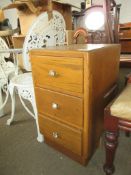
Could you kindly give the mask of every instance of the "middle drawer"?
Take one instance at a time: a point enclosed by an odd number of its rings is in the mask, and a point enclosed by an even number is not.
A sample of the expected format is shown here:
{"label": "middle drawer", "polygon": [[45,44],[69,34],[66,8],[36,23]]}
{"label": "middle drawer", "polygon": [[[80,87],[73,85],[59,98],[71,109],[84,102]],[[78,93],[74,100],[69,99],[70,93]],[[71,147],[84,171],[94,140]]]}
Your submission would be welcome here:
{"label": "middle drawer", "polygon": [[71,96],[48,90],[39,88],[35,88],[36,98],[38,110],[39,113],[47,115],[67,123],[75,125],[79,127],[82,127],[83,125],[83,99],[81,98]]}

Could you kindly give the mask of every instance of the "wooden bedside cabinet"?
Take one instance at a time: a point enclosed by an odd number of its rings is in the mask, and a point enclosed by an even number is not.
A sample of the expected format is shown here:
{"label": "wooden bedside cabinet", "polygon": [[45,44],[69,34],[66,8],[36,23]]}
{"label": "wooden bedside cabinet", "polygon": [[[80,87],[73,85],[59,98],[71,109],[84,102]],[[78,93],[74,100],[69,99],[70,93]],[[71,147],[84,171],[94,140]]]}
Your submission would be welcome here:
{"label": "wooden bedside cabinet", "polygon": [[[37,107],[39,116],[40,131],[44,134],[45,142],[84,165],[88,161],[98,145],[101,134],[103,130],[103,112],[106,100],[104,98],[117,81],[119,69],[120,49],[119,45],[95,45],[89,44],[87,45],[76,45],[53,47],[42,49],[35,49],[29,52],[30,54],[35,91]],[[109,93],[110,96],[113,93]]]}

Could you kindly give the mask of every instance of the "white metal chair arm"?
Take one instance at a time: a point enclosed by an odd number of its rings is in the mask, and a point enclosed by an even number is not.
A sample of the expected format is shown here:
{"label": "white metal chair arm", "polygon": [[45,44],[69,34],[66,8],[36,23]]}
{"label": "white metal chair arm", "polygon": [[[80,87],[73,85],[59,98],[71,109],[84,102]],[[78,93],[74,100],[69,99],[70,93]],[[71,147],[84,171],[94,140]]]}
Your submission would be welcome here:
{"label": "white metal chair arm", "polygon": [[17,48],[13,49],[3,49],[1,50],[0,48],[0,53],[13,53],[20,54],[24,51],[23,50],[22,48]]}

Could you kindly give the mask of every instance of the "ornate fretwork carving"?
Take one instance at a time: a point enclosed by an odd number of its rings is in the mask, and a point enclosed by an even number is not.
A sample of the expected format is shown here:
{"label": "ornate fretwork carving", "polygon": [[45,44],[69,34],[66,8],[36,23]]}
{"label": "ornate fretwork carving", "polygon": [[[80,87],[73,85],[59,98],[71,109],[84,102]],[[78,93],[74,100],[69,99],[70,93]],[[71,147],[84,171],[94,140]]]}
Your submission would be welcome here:
{"label": "ornate fretwork carving", "polygon": [[63,17],[59,12],[55,11],[53,11],[53,17],[49,22],[48,20],[48,16],[47,12],[45,12],[39,16],[32,26],[27,36],[26,37],[24,44],[23,52],[24,64],[26,69],[30,70],[29,55],[29,50],[33,48],[43,48],[48,46],[63,45],[65,42],[65,22]]}

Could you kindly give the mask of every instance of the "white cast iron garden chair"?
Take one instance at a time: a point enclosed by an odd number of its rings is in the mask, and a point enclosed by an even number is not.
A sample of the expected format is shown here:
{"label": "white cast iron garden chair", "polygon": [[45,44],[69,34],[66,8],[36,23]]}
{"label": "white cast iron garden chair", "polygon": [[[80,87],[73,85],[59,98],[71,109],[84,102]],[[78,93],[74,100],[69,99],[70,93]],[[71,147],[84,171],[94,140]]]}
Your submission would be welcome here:
{"label": "white cast iron garden chair", "polygon": [[[6,53],[0,53],[0,117],[3,116],[3,108],[5,105],[8,99],[8,93],[9,95],[7,87],[9,79],[13,76],[15,75],[16,71],[15,64],[14,64],[10,61],[8,59],[10,58],[10,53],[4,52]],[[8,50],[9,48],[7,44],[3,38],[1,36],[0,39],[0,50]],[[2,93],[2,92],[5,93],[5,99],[3,102]],[[8,60],[6,61],[5,59],[6,59]]]}
{"label": "white cast iron garden chair", "polygon": [[[65,42],[65,22],[63,17],[59,12],[55,11],[53,11],[53,17],[49,22],[48,19],[48,13],[46,12],[42,13],[41,15],[37,17],[25,38],[22,54],[23,54],[23,59],[24,67],[26,71],[31,71],[31,64],[30,66],[29,55],[29,50],[33,48],[44,48],[48,46],[52,46],[64,44]],[[9,91],[11,96],[12,104],[12,111],[10,119],[7,120],[7,124],[10,125],[12,122],[14,118],[15,106],[15,91],[13,90],[17,89],[18,94],[22,103],[22,104],[29,114],[30,114],[35,118],[37,129],[38,136],[37,139],[40,143],[44,139],[42,134],[40,133],[38,121],[38,117],[35,99],[33,83],[32,76],[31,72],[30,73],[26,73],[14,76],[11,80],[8,86]],[[33,114],[26,105],[24,100],[27,100],[31,102],[34,112]]]}

